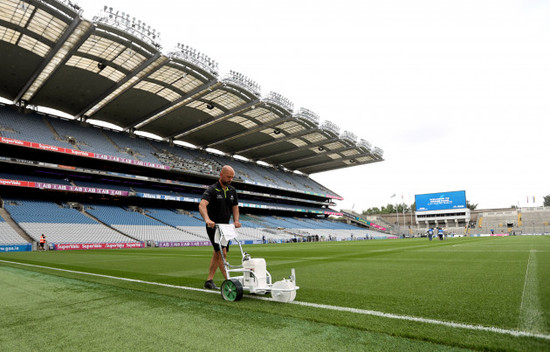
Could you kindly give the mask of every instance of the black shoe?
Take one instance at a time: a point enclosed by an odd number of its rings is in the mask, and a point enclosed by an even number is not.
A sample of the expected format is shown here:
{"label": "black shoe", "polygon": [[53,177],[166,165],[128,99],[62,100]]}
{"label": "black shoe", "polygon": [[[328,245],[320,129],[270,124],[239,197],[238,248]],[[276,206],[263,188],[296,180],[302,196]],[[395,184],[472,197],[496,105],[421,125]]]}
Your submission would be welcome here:
{"label": "black shoe", "polygon": [[204,285],[204,288],[208,289],[217,290],[219,289],[215,284],[213,281],[214,280],[207,280]]}

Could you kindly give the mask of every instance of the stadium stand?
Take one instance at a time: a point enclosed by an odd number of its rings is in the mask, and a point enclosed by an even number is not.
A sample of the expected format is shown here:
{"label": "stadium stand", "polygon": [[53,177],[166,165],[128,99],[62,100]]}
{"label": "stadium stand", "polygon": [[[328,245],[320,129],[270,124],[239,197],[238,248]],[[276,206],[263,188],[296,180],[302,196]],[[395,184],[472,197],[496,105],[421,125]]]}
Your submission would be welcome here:
{"label": "stadium stand", "polygon": [[[171,166],[172,168],[180,171],[200,174],[205,175],[203,174],[214,175],[219,174],[222,165],[212,161],[200,157],[192,151],[179,150],[172,148],[170,151],[165,149],[154,154],[163,164]],[[239,179],[243,179],[240,176]]]}
{"label": "stadium stand", "polygon": [[[141,241],[167,242],[171,242],[207,240],[205,233],[201,236],[197,236],[192,232],[185,231],[184,226],[179,227],[167,224],[169,222],[163,222],[159,219],[152,216],[146,215],[132,209],[101,205],[85,205],[86,211],[103,222],[123,233],[128,235]],[[166,216],[166,212],[156,209],[150,209],[150,213],[154,214],[158,217]],[[174,217],[170,219],[174,222]],[[186,216],[181,215],[182,218]]]}
{"label": "stadium stand", "polygon": [[97,222],[81,213],[77,209],[71,208],[65,204],[58,204],[48,201],[13,199],[4,199],[4,206],[14,220],[19,224],[34,241],[38,241],[41,234],[45,234],[49,242],[58,243],[106,243],[133,242],[135,240],[121,234]]}
{"label": "stadium stand", "polygon": [[522,207],[524,208],[494,209],[480,210],[475,230],[475,232],[487,234],[492,233],[520,234],[550,233],[550,208],[546,207]]}
{"label": "stadium stand", "polygon": [[[40,143],[102,154],[163,164],[184,172],[217,176],[224,164],[233,164],[239,171],[235,178],[251,184],[260,184],[294,190],[306,190],[313,192],[329,194],[333,193],[310,178],[289,172],[281,172],[258,165],[182,147],[172,147],[167,144],[148,140],[138,137],[132,138],[127,135],[91,126],[84,127],[76,121],[70,121],[32,113],[26,114],[19,114],[4,106],[0,106],[0,128],[0,135],[9,138]],[[23,121],[17,121],[18,114],[22,117]]]}
{"label": "stadium stand", "polygon": [[[318,115],[306,108],[296,109],[289,99],[275,92],[262,95],[260,84],[232,70],[222,77],[216,61],[192,48],[181,44],[168,53],[163,53],[157,35],[141,22],[131,24],[108,6],[91,20],[82,18],[80,8],[67,1],[23,2],[3,2],[1,28],[13,37],[31,35],[35,46],[29,48],[27,40],[1,41],[3,64],[0,68],[0,96],[14,103],[0,106],[0,203],[10,221],[1,221],[1,241],[36,241],[43,232],[51,243],[145,243],[205,241],[204,222],[196,210],[205,187],[215,182],[223,165],[232,164],[237,172],[234,183],[239,192],[243,225],[242,236],[249,241],[286,241],[322,238],[325,234],[338,239],[367,235],[368,228],[348,225],[344,227],[326,219],[337,212],[331,208],[341,196],[310,178],[309,174],[383,161],[382,150],[327,121],[321,121]],[[63,117],[37,110],[39,106],[61,111]],[[33,7],[25,21],[19,21],[21,8]],[[98,121],[114,128],[97,127]],[[160,141],[142,136],[157,136]],[[210,148],[223,153],[211,153]]]}
{"label": "stadium stand", "polygon": [[68,142],[73,147],[75,147],[80,150],[106,154],[109,155],[117,155],[121,157],[129,157],[126,153],[120,152],[114,144],[109,143],[108,139],[103,136],[101,130],[90,126],[86,127],[78,126],[76,122],[50,118],[47,120],[53,127],[60,137]]}
{"label": "stadium stand", "polygon": [[69,147],[71,146],[67,141],[60,139],[55,139],[52,132],[44,121],[44,117],[37,114],[22,114],[4,106],[0,106],[0,113],[1,117],[0,124],[0,130],[1,136],[14,139],[30,141],[38,143],[42,143],[50,145],[55,145],[63,147]]}
{"label": "stadium stand", "polygon": [[[34,174],[33,175],[17,174],[5,173],[0,173],[0,178],[16,180],[19,180],[35,182],[53,183],[60,184],[64,184],[68,185],[72,183],[67,179],[63,179],[52,177],[45,176],[41,176]],[[47,171],[36,171],[41,173],[46,176],[48,173]],[[54,173],[51,173],[53,177]]]}
{"label": "stadium stand", "polygon": [[20,244],[25,243],[24,239],[19,235],[0,215],[0,245],[5,245]]}
{"label": "stadium stand", "polygon": [[197,214],[194,217],[190,212],[186,212],[168,209],[158,208],[144,208],[145,213],[149,216],[174,227],[204,227],[204,222],[198,218],[201,215]]}
{"label": "stadium stand", "polygon": [[110,131],[103,131],[103,134],[117,146],[119,150],[121,150],[125,153],[130,157],[134,157],[138,160],[148,161],[154,163],[159,163],[159,159],[154,156],[154,154],[157,150],[154,144],[159,144],[161,143],[146,140],[141,138],[131,137],[130,136]]}

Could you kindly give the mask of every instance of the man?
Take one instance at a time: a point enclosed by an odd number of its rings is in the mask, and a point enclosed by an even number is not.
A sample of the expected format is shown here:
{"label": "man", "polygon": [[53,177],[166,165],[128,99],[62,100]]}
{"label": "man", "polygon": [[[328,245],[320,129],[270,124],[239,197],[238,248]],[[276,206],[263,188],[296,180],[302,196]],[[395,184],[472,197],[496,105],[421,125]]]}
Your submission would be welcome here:
{"label": "man", "polygon": [[[239,212],[237,194],[235,188],[230,185],[235,175],[234,169],[228,165],[224,165],[221,170],[219,180],[205,191],[199,205],[199,211],[205,222],[206,226],[206,230],[214,250],[210,265],[208,278],[204,285],[205,288],[212,289],[219,289],[212,280],[218,267],[227,280],[227,273],[225,272],[219,246],[214,240],[215,230],[216,223],[228,224],[232,215],[235,228],[241,227],[239,220]],[[224,258],[227,254],[228,247],[222,247]]]}
{"label": "man", "polygon": [[46,236],[43,234],[42,233],[39,239],[39,243],[40,247],[39,250],[45,250]]}

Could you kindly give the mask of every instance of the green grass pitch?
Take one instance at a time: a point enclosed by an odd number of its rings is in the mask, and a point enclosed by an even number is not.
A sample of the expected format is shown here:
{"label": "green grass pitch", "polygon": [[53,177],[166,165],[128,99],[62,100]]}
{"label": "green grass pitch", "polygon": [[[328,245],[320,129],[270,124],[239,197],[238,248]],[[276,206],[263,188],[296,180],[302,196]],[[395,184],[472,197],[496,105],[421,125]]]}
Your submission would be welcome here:
{"label": "green grass pitch", "polygon": [[[251,245],[243,247],[254,257],[264,257],[275,282],[288,276],[291,268],[295,268],[299,288],[294,304],[275,303],[246,296],[239,302],[225,302],[219,294],[169,286],[202,288],[211,256],[211,247],[0,253],[0,351],[128,351],[199,351],[217,349],[240,351],[460,351],[468,350],[507,351],[550,351],[550,236],[519,236],[500,238],[458,238],[431,242],[425,239]],[[239,264],[238,247],[234,245],[229,254],[230,263]],[[218,273],[214,280],[220,285],[223,277]],[[132,279],[137,281],[119,280],[113,277]],[[28,266],[10,262],[33,264]]]}

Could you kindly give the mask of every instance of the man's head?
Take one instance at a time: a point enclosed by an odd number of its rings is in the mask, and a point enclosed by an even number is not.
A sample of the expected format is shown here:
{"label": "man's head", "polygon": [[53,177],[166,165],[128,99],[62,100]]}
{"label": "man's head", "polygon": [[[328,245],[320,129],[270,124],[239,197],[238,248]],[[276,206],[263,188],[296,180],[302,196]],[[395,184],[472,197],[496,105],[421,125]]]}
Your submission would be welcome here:
{"label": "man's head", "polygon": [[235,175],[235,171],[232,167],[228,165],[224,165],[221,170],[220,175],[219,181],[220,183],[223,187],[227,187],[232,181]]}

